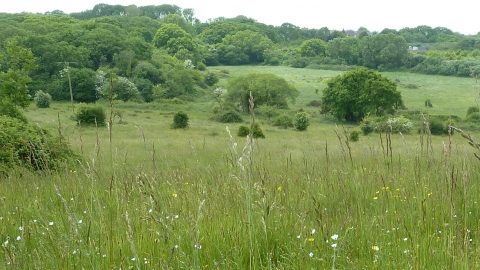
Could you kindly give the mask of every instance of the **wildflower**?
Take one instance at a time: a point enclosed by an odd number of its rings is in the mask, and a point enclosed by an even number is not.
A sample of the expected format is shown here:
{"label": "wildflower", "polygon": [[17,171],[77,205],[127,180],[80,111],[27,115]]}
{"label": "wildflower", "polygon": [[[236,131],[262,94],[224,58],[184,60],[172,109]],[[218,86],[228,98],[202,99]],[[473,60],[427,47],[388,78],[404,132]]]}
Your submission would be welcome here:
{"label": "wildflower", "polygon": [[175,193],[174,193],[171,195],[175,198],[177,198],[178,195]]}
{"label": "wildflower", "polygon": [[106,258],[106,254],[103,254],[102,257],[105,258]]}
{"label": "wildflower", "polygon": [[35,219],[32,221],[35,223],[38,221]]}
{"label": "wildflower", "polygon": [[194,247],[198,249],[201,249],[203,247],[200,245],[195,244]]}
{"label": "wildflower", "polygon": [[16,240],[19,241],[21,240],[21,236],[17,236]]}
{"label": "wildflower", "polygon": [[279,191],[282,191],[282,186],[280,186],[276,189]]}
{"label": "wildflower", "polygon": [[377,197],[373,197],[373,200],[377,200],[379,198]]}
{"label": "wildflower", "polygon": [[379,251],[379,247],[375,245],[376,246],[372,246],[372,250],[377,251]]}
{"label": "wildflower", "polygon": [[337,240],[338,238],[338,234],[333,234],[335,235],[331,236],[332,241],[333,240]]}
{"label": "wildflower", "polygon": [[336,248],[337,246],[337,244],[335,243],[331,245],[332,248]]}
{"label": "wildflower", "polygon": [[78,224],[82,224],[83,222],[83,220],[81,218],[78,222]]}
{"label": "wildflower", "polygon": [[179,215],[175,215],[174,218],[177,219],[179,218]]}
{"label": "wildflower", "polygon": [[177,249],[178,249],[178,245],[175,245],[174,248]]}
{"label": "wildflower", "polygon": [[20,226],[19,229],[21,231],[23,231],[23,226]]}
{"label": "wildflower", "polygon": [[407,238],[402,239],[405,241],[406,241],[409,239]]}
{"label": "wildflower", "polygon": [[312,235],[315,234],[316,230],[314,229],[312,229],[311,233]]}
{"label": "wildflower", "polygon": [[314,253],[313,255],[313,252],[310,252],[309,255],[309,257],[313,257]]}
{"label": "wildflower", "polygon": [[50,224],[48,225],[53,226],[54,224],[54,222],[52,221],[48,223]]}
{"label": "wildflower", "polygon": [[379,191],[374,192],[377,194],[378,194],[381,192]]}
{"label": "wildflower", "polygon": [[75,250],[71,253],[73,254],[76,254],[77,250]]}
{"label": "wildflower", "polygon": [[150,209],[149,208],[148,213],[152,213],[152,211],[154,210]]}
{"label": "wildflower", "polygon": [[309,242],[313,242],[314,240],[314,238],[310,237],[312,238],[308,238],[308,240]]}
{"label": "wildflower", "polygon": [[131,261],[135,261],[137,259],[135,257],[131,259]]}
{"label": "wildflower", "polygon": [[297,235],[297,239],[300,239],[301,235],[299,235],[301,234]]}

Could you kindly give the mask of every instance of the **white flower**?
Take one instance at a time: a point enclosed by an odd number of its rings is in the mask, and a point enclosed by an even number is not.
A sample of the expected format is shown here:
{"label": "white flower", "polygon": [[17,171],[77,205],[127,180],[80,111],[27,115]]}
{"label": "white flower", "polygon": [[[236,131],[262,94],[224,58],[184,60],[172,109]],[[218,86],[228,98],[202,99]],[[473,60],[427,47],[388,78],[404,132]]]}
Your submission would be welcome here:
{"label": "white flower", "polygon": [[335,235],[331,236],[332,241],[333,240],[337,240],[338,238],[338,234],[333,234]]}
{"label": "white flower", "polygon": [[194,247],[198,249],[201,249],[203,247],[200,245],[195,244]]}
{"label": "white flower", "polygon": [[50,224],[48,225],[53,226],[54,224],[54,222],[52,221],[48,223]]}
{"label": "white flower", "polygon": [[71,253],[74,254],[78,253],[77,252],[77,250],[75,250]]}
{"label": "white flower", "polygon": [[333,247],[331,248],[336,248],[337,246],[337,244],[335,243],[331,245]]}
{"label": "white flower", "polygon": [[301,235],[299,235],[301,234],[297,235],[297,239],[300,239]]}
{"label": "white flower", "polygon": [[179,215],[175,215],[174,218],[177,219],[179,218]]}
{"label": "white flower", "polygon": [[38,221],[35,219],[32,221],[35,223]]}
{"label": "white flower", "polygon": [[137,259],[135,257],[131,259],[131,261],[135,261]]}
{"label": "white flower", "polygon": [[311,257],[313,257],[314,253],[313,255],[313,252],[310,252],[309,255]]}
{"label": "white flower", "polygon": [[19,241],[21,240],[21,236],[17,236],[16,240]]}
{"label": "white flower", "polygon": [[20,226],[19,229],[21,231],[23,231],[23,226]]}
{"label": "white flower", "polygon": [[175,245],[174,248],[177,249],[178,249],[178,245]]}
{"label": "white flower", "polygon": [[102,257],[105,258],[106,256],[106,254],[103,254]]}
{"label": "white flower", "polygon": [[406,241],[409,239],[407,238],[402,239],[405,241]]}
{"label": "white flower", "polygon": [[316,230],[314,229],[312,229],[311,233],[312,235],[315,234]]}
{"label": "white flower", "polygon": [[153,213],[151,212],[154,210],[150,209],[148,211],[149,213]]}
{"label": "white flower", "polygon": [[77,222],[80,224],[84,223],[83,222],[83,220],[81,219]]}

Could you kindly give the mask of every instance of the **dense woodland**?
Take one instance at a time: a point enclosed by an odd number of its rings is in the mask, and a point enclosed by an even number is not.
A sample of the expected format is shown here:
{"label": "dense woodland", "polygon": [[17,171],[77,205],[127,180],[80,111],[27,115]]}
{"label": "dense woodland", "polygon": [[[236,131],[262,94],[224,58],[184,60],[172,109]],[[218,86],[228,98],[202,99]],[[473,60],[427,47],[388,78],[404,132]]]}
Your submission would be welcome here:
{"label": "dense woodland", "polygon": [[[228,18],[220,17],[203,23],[195,18],[194,10],[173,5],[146,6],[142,7],[98,4],[91,10],[69,14],[57,10],[43,14],[0,14],[0,39],[2,52],[12,40],[20,46],[31,50],[37,67],[28,74],[32,79],[29,89],[31,95],[40,90],[50,94],[54,100],[70,100],[68,75],[74,89],[74,100],[78,102],[93,102],[108,94],[109,85],[113,86],[116,99],[150,102],[159,99],[195,96],[217,82],[217,74],[206,71],[206,66],[227,65],[281,65],[299,68],[347,70],[362,66],[378,70],[407,70],[420,73],[459,76],[470,76],[480,73],[480,32],[475,36],[467,36],[442,27],[421,26],[397,30],[385,29],[379,33],[363,28],[356,30],[334,30],[323,27],[316,29],[306,29],[287,23],[277,26],[268,25],[243,16]],[[9,58],[4,56],[1,68],[4,72],[9,69]]]}

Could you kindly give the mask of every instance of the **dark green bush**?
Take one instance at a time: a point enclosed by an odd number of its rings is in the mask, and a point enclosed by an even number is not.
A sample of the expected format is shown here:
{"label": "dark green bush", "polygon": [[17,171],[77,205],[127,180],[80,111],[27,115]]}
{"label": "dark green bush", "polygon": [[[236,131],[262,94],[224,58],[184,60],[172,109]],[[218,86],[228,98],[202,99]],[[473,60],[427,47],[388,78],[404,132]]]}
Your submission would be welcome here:
{"label": "dark green bush", "polygon": [[433,107],[433,106],[430,99],[426,99],[424,103],[425,105],[425,107]]}
{"label": "dark green bush", "polygon": [[430,133],[433,135],[443,135],[448,134],[448,124],[437,119],[434,118],[429,120],[429,125]]}
{"label": "dark green bush", "polygon": [[480,112],[480,110],[478,106],[472,106],[468,108],[467,111],[467,118],[470,114]]}
{"label": "dark green bush", "polygon": [[15,118],[25,123],[29,122],[28,121],[24,114],[16,107],[12,106],[8,106],[0,105],[0,118],[7,116],[10,117]]}
{"label": "dark green bush", "polygon": [[253,129],[252,134],[253,138],[265,138],[265,136],[261,128],[259,123],[257,122],[255,122],[253,126]]}
{"label": "dark green bush", "polygon": [[234,111],[229,111],[221,115],[217,118],[217,121],[224,123],[238,123],[243,122],[243,120],[239,113],[238,113]]}
{"label": "dark green bush", "polygon": [[50,103],[52,99],[53,98],[49,95],[51,94],[46,93],[41,90],[40,90],[36,92],[34,98],[35,103],[38,108],[48,108],[50,107]]}
{"label": "dark green bush", "polygon": [[303,131],[307,129],[309,125],[309,117],[307,113],[305,112],[299,112],[295,114],[294,124],[295,128],[299,131]]}
{"label": "dark green bush", "polygon": [[358,131],[352,131],[351,133],[350,131],[349,137],[350,141],[357,142],[359,139],[360,132]]}
{"label": "dark green bush", "polygon": [[475,123],[480,123],[480,112],[472,112],[467,115],[466,122]]}
{"label": "dark green bush", "polygon": [[248,126],[244,125],[240,125],[242,126],[239,126],[239,129],[237,133],[237,136],[242,137],[246,137],[250,134],[250,130]]}
{"label": "dark green bush", "polygon": [[93,105],[92,106],[88,105],[89,106],[84,106],[80,107],[78,111],[76,113],[73,118],[76,122],[81,124],[82,126],[86,125],[90,125],[105,126],[106,124],[106,114],[103,108],[104,107]]}
{"label": "dark green bush", "polygon": [[62,139],[53,137],[49,132],[40,128],[21,121],[22,120],[6,116],[0,117],[0,166],[4,172],[8,168],[13,168],[16,166],[23,167],[32,170],[54,170],[63,168],[65,166],[76,166],[77,160],[81,158],[72,152],[67,143]]}
{"label": "dark green bush", "polygon": [[293,118],[289,115],[285,113],[285,114],[280,115],[277,117],[276,118],[273,125],[282,127],[286,129],[294,126],[293,123]]}
{"label": "dark green bush", "polygon": [[206,65],[202,62],[198,62],[197,65],[197,69],[201,71],[205,71],[206,69]]}
{"label": "dark green bush", "polygon": [[207,72],[204,76],[205,83],[209,86],[212,86],[216,84],[219,80],[218,76],[214,73],[210,72]]}
{"label": "dark green bush", "polygon": [[172,127],[173,129],[186,128],[188,127],[188,123],[189,119],[187,114],[181,111],[179,112],[177,112],[174,116]]}

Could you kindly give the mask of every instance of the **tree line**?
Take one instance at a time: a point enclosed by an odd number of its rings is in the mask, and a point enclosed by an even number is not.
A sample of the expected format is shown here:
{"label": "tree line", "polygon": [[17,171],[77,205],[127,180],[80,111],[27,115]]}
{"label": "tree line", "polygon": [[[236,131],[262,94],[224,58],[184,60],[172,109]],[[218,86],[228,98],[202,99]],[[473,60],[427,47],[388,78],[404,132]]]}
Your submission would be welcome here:
{"label": "tree line", "polygon": [[[81,102],[93,102],[106,95],[110,86],[115,89],[115,98],[122,100],[140,100],[148,102],[161,98],[170,98],[195,95],[216,82],[214,76],[205,71],[205,66],[258,64],[269,65],[282,65],[300,68],[350,69],[359,66],[380,70],[401,69],[430,74],[465,76],[480,73],[480,35],[466,36],[442,27],[419,26],[415,28],[404,28],[400,30],[386,29],[378,33],[361,27],[357,30],[332,30],[325,27],[317,29],[306,29],[287,23],[277,26],[267,25],[243,16],[232,18],[221,17],[204,22],[197,20],[193,9],[183,9],[175,5],[143,6],[145,7],[98,4],[91,10],[69,14],[57,10],[43,14],[12,14],[0,13],[0,40],[7,41],[0,45],[0,50],[5,54],[6,42],[12,42],[32,52],[37,67],[29,72],[30,79],[29,92],[32,97],[36,91],[42,90],[48,93],[56,100],[70,100],[69,83],[75,89],[74,100]],[[409,46],[430,46],[426,53],[418,53],[409,50]],[[6,72],[8,59],[3,57],[0,71]]]}

